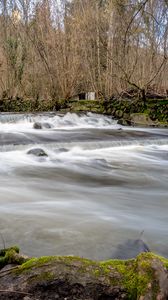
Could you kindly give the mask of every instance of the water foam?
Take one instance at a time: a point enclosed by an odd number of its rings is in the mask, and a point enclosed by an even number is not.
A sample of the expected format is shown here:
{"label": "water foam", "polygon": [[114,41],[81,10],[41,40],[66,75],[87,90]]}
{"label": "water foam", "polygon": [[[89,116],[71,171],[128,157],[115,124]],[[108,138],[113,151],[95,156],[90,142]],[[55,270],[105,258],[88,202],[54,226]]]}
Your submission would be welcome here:
{"label": "water foam", "polygon": [[42,114],[44,115],[39,114],[35,115],[31,114],[22,115],[24,114],[5,114],[0,115],[0,130],[5,132],[18,131],[16,132],[25,131],[34,131],[33,126],[35,122],[45,123],[49,123],[52,127],[52,129],[62,129],[67,130],[85,128],[118,128],[122,126],[117,125],[117,121],[107,116],[101,116],[96,114],[90,113],[79,115],[72,113],[68,113],[64,115],[57,115],[52,113],[50,114]]}

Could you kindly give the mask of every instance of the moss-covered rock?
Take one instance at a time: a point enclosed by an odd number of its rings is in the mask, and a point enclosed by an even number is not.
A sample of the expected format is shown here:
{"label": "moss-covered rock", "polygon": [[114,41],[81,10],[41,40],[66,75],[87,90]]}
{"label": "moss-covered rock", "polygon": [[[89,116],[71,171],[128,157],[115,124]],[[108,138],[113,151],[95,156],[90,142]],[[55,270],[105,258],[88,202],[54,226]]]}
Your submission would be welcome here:
{"label": "moss-covered rock", "polygon": [[[0,270],[0,299],[27,299],[31,300],[40,299],[62,299],[87,300],[130,299],[150,300],[159,299],[166,300],[168,296],[168,260],[151,253],[142,253],[137,258],[129,260],[112,260],[101,262],[97,262],[78,257],[70,256],[65,257],[57,256],[34,258],[30,259],[14,268],[9,269],[6,271]],[[8,256],[8,263],[13,262],[14,253],[18,255],[18,248],[12,247],[1,252],[2,257]]]}
{"label": "moss-covered rock", "polygon": [[148,114],[146,113],[132,113],[130,116],[130,121],[132,125],[136,125],[151,126],[156,126],[156,122],[152,121]]}
{"label": "moss-covered rock", "polygon": [[147,126],[159,126],[164,127],[168,126],[168,100],[165,99],[161,100],[149,99],[144,103],[145,102],[138,100],[140,99],[117,99],[113,98],[113,99],[104,102],[104,113],[108,113],[106,114],[111,115],[117,119],[118,119],[120,124],[124,125]]}
{"label": "moss-covered rock", "polygon": [[0,269],[1,269],[5,266],[9,264],[13,264],[20,265],[27,261],[28,259],[27,257],[19,254],[19,247],[17,246],[13,246],[13,247],[5,249],[0,250]]}

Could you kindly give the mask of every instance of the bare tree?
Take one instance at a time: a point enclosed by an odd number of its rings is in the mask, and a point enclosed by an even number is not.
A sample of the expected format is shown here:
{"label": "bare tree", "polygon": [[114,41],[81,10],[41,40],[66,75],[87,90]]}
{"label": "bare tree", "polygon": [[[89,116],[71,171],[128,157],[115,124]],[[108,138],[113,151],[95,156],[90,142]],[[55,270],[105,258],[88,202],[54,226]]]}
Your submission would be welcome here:
{"label": "bare tree", "polygon": [[30,97],[40,99],[48,99],[69,98],[78,93],[93,90],[103,97],[109,98],[113,94],[122,92],[132,88],[137,90],[141,97],[145,97],[146,92],[151,88],[157,92],[166,90],[168,85],[168,79],[166,75],[168,70],[167,62],[168,40],[168,0],[71,0],[42,0],[35,2],[31,0],[0,0],[0,7],[0,94],[9,97]]}

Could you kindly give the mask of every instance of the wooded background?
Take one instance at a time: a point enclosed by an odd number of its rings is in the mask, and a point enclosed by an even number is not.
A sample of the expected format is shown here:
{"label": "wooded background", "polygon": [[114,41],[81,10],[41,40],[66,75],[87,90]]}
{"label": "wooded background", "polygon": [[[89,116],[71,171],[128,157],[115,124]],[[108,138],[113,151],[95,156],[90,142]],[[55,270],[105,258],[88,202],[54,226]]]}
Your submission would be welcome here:
{"label": "wooded background", "polygon": [[0,98],[14,98],[52,99],[62,98],[67,99],[79,93],[90,91],[95,91],[99,97],[107,99],[113,95],[129,89],[137,89],[140,93],[151,89],[159,93],[165,94],[168,87],[168,0],[57,0],[43,0],[35,2],[31,0],[0,0]]}

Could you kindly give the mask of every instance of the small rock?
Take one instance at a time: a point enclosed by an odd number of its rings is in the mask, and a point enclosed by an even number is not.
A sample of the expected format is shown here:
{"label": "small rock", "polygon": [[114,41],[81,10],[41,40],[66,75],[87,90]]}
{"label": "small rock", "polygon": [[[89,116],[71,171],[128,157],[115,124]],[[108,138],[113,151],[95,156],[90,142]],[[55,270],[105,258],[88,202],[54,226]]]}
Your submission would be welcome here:
{"label": "small rock", "polygon": [[124,118],[120,119],[119,119],[117,123],[117,124],[121,125],[126,126],[130,125],[131,122],[129,120],[125,120]]}
{"label": "small rock", "polygon": [[27,152],[28,155],[33,155],[39,157],[47,157],[48,155],[47,154],[43,149],[39,148],[34,148],[36,149],[32,149]]}
{"label": "small rock", "polygon": [[58,151],[61,152],[68,152],[69,150],[65,148],[59,148]]}
{"label": "small rock", "polygon": [[47,123],[45,123],[35,122],[33,126],[34,129],[44,129],[42,128],[48,129],[52,128],[51,124]]}
{"label": "small rock", "polygon": [[40,122],[36,122],[35,124],[34,122],[33,128],[36,129],[42,129],[42,124]]}
{"label": "small rock", "polygon": [[119,245],[118,246],[113,256],[114,259],[130,259],[134,258],[141,253],[146,252],[150,252],[150,250],[146,244],[144,243],[142,239],[129,239]]}

